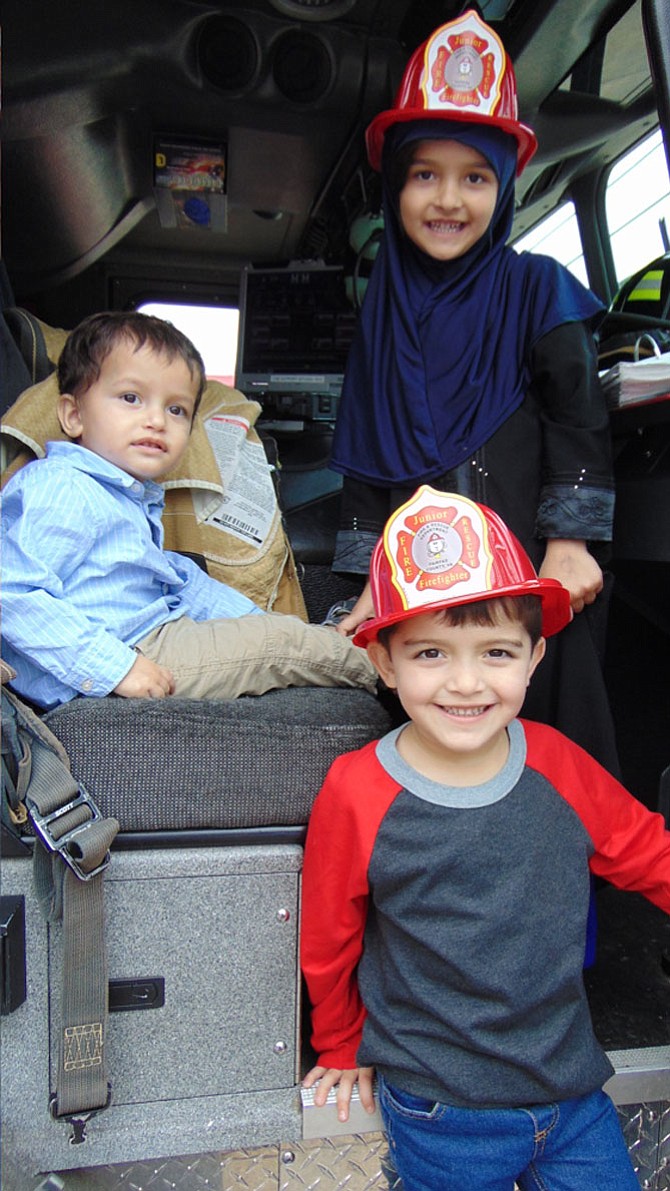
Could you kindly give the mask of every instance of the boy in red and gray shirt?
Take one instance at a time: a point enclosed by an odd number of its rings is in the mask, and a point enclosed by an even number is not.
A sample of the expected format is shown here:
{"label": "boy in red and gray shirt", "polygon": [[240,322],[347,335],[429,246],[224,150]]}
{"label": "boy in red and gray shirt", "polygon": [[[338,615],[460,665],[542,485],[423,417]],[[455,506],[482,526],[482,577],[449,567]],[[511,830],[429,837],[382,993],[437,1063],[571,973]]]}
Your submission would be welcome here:
{"label": "boy in red and gray shirt", "polygon": [[336,1084],[339,1119],[346,1121],[353,1084],[358,1083],[363,1107],[373,1111],[372,1074],[378,1072],[380,1104],[391,1152],[406,1191],[512,1191],[513,1187],[571,1191],[640,1191],[612,1104],[601,1088],[613,1070],[593,1031],[582,979],[591,874],[640,893],[670,913],[670,836],[660,815],[651,813],[581,749],[547,725],[517,719],[531,676],[543,657],[545,639],[570,621],[569,594],[557,581],[538,579],[526,554],[495,513],[466,499],[424,486],[391,517],[372,557],[371,578],[376,617],[362,625],[354,641],[364,645],[385,683],[396,690],[409,719],[381,740],[336,760],[315,803],[306,844],[303,893],[302,960],[313,1011],[313,1044],[319,1060],[303,1081],[321,1105]]}

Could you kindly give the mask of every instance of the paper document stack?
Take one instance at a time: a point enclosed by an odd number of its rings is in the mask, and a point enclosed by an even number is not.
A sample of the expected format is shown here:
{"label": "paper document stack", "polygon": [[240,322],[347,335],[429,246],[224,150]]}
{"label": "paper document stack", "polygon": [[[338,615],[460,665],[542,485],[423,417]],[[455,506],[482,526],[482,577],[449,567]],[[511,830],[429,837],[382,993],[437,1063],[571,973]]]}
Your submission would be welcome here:
{"label": "paper document stack", "polygon": [[665,353],[635,362],[620,362],[600,375],[608,406],[612,408],[670,397],[670,351]]}

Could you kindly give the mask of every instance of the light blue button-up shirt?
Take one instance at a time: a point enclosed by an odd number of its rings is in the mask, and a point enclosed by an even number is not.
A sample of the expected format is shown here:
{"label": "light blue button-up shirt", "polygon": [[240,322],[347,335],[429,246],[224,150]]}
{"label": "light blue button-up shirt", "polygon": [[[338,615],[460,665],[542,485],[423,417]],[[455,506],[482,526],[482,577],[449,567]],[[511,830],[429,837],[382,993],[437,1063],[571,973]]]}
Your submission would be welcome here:
{"label": "light blue button-up shirt", "polygon": [[132,647],[158,626],[184,615],[197,621],[241,616],[262,611],[247,597],[207,575],[190,559],[163,549],[162,511],[164,500],[162,487],[152,482],[141,482],[99,456],[71,442],[50,442],[46,458],[26,465],[9,481],[2,495],[3,554],[2,559],[2,656],[18,673],[12,684],[17,692],[46,707],[65,702],[79,694],[99,696],[110,693],[131,668],[136,656]]}

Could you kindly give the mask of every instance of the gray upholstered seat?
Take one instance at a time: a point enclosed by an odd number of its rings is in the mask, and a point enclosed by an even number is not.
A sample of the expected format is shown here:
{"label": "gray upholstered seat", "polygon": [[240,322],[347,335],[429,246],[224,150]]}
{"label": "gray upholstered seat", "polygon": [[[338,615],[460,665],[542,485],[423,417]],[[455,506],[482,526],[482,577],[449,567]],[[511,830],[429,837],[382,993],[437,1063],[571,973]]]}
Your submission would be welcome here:
{"label": "gray upholstered seat", "polygon": [[373,696],[361,690],[334,688],[293,688],[232,701],[146,700],[80,698],[46,714],[45,721],[67,749],[74,774],[88,790],[103,814],[118,817],[122,832],[227,829],[305,824],[322,780],[335,757],[382,735],[390,727],[390,716]]}

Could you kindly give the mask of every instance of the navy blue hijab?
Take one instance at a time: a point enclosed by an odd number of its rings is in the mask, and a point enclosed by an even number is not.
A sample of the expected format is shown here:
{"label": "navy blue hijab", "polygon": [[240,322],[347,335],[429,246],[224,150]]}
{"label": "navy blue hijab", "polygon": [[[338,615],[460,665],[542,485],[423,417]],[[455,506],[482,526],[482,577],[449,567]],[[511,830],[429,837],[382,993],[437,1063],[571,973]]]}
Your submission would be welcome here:
{"label": "navy blue hijab", "polygon": [[[334,470],[377,486],[402,486],[430,481],[469,458],[521,404],[529,387],[529,352],[544,335],[563,323],[590,320],[604,309],[601,302],[552,258],[517,252],[506,246],[513,220],[516,144],[512,137],[491,125],[428,120],[395,125],[386,133],[382,165],[384,236],[369,282],[347,366],[330,463]],[[490,163],[500,183],[495,209],[487,232],[462,257],[439,263],[420,250],[403,232],[399,212],[399,191],[391,183],[393,157],[406,144],[421,139],[456,140],[476,148]]]}

